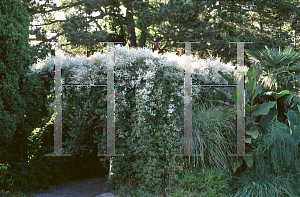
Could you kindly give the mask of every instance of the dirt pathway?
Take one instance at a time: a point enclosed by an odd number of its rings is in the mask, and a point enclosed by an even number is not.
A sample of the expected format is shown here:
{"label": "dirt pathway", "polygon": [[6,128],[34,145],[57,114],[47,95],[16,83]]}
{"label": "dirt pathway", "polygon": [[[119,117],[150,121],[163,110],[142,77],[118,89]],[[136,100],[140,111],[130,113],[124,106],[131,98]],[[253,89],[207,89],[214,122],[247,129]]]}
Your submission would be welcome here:
{"label": "dirt pathway", "polygon": [[[33,191],[29,193],[28,194],[29,197],[92,197],[99,196],[105,192],[103,191],[106,186],[106,182],[107,178],[104,176],[102,177],[94,178],[80,179],[63,183],[58,185],[50,186],[51,187],[47,190]],[[112,195],[102,195],[105,196],[115,196],[111,194]]]}
{"label": "dirt pathway", "polygon": [[[93,178],[79,179],[72,181],[62,183],[58,185],[56,185],[50,186],[48,190],[43,190],[33,191],[26,193],[26,197],[125,197],[120,195],[116,193],[104,193],[104,189],[106,186],[107,177],[103,176],[101,177]],[[190,196],[190,195],[194,196],[195,194],[196,193],[192,192],[185,191],[184,194],[186,196]]]}

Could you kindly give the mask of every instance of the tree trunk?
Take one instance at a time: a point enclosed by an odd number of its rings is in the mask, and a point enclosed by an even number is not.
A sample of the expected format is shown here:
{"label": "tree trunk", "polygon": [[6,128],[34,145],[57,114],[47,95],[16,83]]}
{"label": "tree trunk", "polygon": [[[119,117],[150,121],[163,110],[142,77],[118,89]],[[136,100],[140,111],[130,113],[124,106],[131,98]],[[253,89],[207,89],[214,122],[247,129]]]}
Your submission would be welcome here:
{"label": "tree trunk", "polygon": [[166,41],[163,46],[159,49],[159,53],[162,53],[167,52],[166,48],[168,45],[168,44]]}
{"label": "tree trunk", "polygon": [[[135,26],[135,22],[134,21],[131,7],[128,7],[126,10],[126,14],[125,21],[127,33],[129,37],[127,41],[127,46],[130,47],[137,47],[135,31],[135,27],[132,27]],[[130,26],[131,24],[132,26]]]}
{"label": "tree trunk", "polygon": [[261,15],[263,14],[260,14],[260,21],[259,19],[260,30],[261,36],[263,32],[262,16]]}
{"label": "tree trunk", "polygon": [[164,38],[160,36],[161,37],[158,37],[155,39],[154,40],[152,43],[152,50],[153,52],[158,49],[159,51],[159,45],[158,47],[159,42]]}
{"label": "tree trunk", "polygon": [[139,41],[139,47],[143,48],[144,47],[146,46],[146,33],[142,31],[141,34]]}

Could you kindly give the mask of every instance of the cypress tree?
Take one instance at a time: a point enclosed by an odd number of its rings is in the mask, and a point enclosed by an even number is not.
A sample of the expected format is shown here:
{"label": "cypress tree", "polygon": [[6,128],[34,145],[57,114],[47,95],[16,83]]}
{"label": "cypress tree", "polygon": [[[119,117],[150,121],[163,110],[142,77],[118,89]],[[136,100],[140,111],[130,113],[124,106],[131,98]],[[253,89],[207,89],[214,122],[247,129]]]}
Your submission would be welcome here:
{"label": "cypress tree", "polygon": [[[26,185],[26,168],[30,156],[34,154],[34,148],[37,144],[30,140],[30,136],[35,128],[42,126],[42,118],[47,115],[47,108],[45,103],[47,96],[44,86],[40,78],[36,74],[30,73],[28,68],[30,64],[29,51],[30,47],[29,42],[29,33],[30,17],[19,0],[0,0],[0,58],[0,147],[0,164],[8,167],[6,174],[14,180],[13,185],[23,186]],[[12,189],[11,180],[6,180],[8,176],[0,176],[1,183],[0,188]],[[0,174],[4,173],[0,167]]]}

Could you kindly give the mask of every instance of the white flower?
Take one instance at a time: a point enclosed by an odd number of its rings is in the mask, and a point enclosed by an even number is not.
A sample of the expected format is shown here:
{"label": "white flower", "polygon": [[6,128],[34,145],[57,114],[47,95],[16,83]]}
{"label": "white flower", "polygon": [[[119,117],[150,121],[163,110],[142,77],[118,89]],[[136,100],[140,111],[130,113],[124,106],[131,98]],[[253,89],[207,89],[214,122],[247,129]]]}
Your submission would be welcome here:
{"label": "white flower", "polygon": [[248,67],[244,66],[237,66],[237,72],[239,73],[243,73],[248,71],[250,69]]}
{"label": "white flower", "polygon": [[154,64],[152,59],[147,59],[145,60],[147,67],[149,65],[153,65]]}
{"label": "white flower", "polygon": [[150,71],[146,71],[148,72],[144,75],[145,79],[150,79],[154,77],[155,73],[155,70],[154,72]]}
{"label": "white flower", "polygon": [[[225,73],[233,71],[234,66],[220,62],[220,58],[216,59],[211,58],[207,60],[184,55],[179,57],[174,53],[166,53],[162,55],[157,54],[153,54],[151,50],[146,48],[132,48],[128,49],[118,44],[114,46],[115,62],[115,77],[124,79],[118,86],[125,86],[125,83],[143,90],[137,90],[137,98],[141,104],[145,105],[145,110],[150,109],[153,103],[149,102],[150,93],[153,92],[154,80],[157,68],[175,68],[182,71],[177,73],[169,72],[171,73],[165,72],[163,77],[167,78],[174,79],[173,86],[178,85],[175,79],[184,78],[185,70],[187,70],[191,73],[198,73],[199,79],[200,80],[207,84],[219,84],[225,80],[218,73],[219,70]],[[68,55],[64,55],[62,59],[62,69],[64,70],[63,83],[73,84],[84,83],[92,83],[99,84],[97,79],[102,78],[106,79],[106,61],[107,57],[106,54],[96,53],[94,55],[88,58],[83,56],[77,55],[73,58]],[[46,60],[38,60],[37,64],[31,66],[31,70],[46,70],[53,73],[54,63],[54,58],[48,56]],[[137,69],[138,79],[134,79],[129,75],[130,73],[126,68],[132,69],[134,62],[145,62]],[[96,75],[95,71],[105,71],[102,75],[92,80],[90,79],[92,75]],[[173,94],[182,97],[183,97],[184,87],[184,83],[179,87],[181,91]],[[163,95],[161,87],[154,92],[154,96],[159,97]],[[193,87],[193,95],[203,91],[198,87]],[[171,104],[168,110],[169,115],[174,111],[173,104]],[[140,82],[143,78],[146,81],[144,90],[141,86]],[[120,96],[124,95],[127,89],[124,87],[125,91],[119,92],[115,91]],[[185,83],[190,86],[190,81]],[[240,69],[249,69],[237,67]],[[121,100],[122,104],[126,102]],[[157,104],[153,104],[158,108]]]}

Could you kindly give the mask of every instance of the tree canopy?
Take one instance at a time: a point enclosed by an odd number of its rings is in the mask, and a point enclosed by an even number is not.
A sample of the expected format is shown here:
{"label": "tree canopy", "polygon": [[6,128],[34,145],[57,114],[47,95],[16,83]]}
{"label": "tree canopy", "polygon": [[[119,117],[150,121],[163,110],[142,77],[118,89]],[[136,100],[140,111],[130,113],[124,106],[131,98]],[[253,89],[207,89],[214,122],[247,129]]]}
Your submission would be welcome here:
{"label": "tree canopy", "polygon": [[[190,0],[151,1],[143,0],[123,0],[119,1],[113,0],[106,1],[88,0],[79,0],[75,1],[63,0],[61,5],[51,4],[47,0],[45,4],[33,3],[35,1],[24,0],[23,4],[33,19],[39,16],[43,17],[44,23],[34,31],[30,32],[43,41],[31,50],[34,63],[38,57],[42,59],[50,52],[54,56],[54,51],[47,42],[56,40],[60,37],[62,42],[69,42],[62,45],[64,49],[72,54],[100,50],[99,41],[122,41],[130,47],[146,47],[158,50],[176,51],[180,47],[185,46],[174,42],[179,41],[196,41],[201,43],[192,45],[192,52],[205,59],[211,55],[222,57],[222,61],[236,63],[236,45],[228,42],[245,41],[250,41],[254,44],[246,44],[246,48],[252,50],[261,50],[266,44],[269,48],[281,46],[285,47],[298,40],[297,32],[299,31],[299,1],[265,1],[259,0],[245,1],[224,1],[208,0],[204,1]],[[66,15],[66,20],[55,20],[52,11],[63,11]],[[50,39],[45,39],[45,30],[49,30],[57,35]],[[126,12],[125,16],[121,13],[120,6],[125,6]],[[100,12],[97,16],[92,16],[92,12]],[[98,28],[91,32],[92,25]],[[75,12],[71,13],[70,8],[75,8]],[[104,19],[99,25],[98,19]],[[41,49],[41,53],[36,52]]]}

